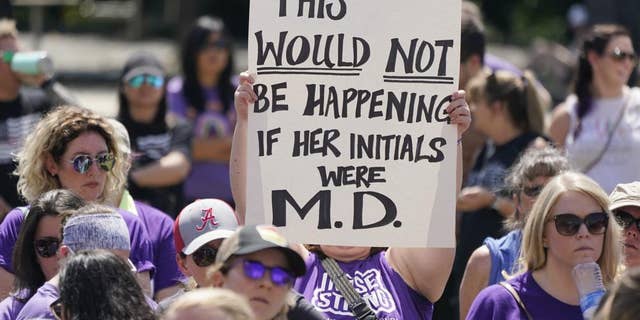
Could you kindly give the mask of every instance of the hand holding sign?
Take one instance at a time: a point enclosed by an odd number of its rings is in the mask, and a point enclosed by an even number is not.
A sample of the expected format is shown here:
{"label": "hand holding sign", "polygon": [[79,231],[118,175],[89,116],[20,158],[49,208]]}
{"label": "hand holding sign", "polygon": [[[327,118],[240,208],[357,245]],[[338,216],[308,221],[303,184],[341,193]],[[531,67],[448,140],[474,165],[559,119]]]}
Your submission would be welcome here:
{"label": "hand holding sign", "polygon": [[452,99],[451,103],[447,106],[446,110],[451,120],[450,123],[457,125],[458,140],[460,139],[464,133],[469,128],[471,123],[470,110],[465,98],[465,91],[461,90],[458,90],[451,95]]}
{"label": "hand holding sign", "polygon": [[247,70],[239,75],[239,85],[236,90],[234,95],[234,99],[237,116],[239,121],[247,121],[248,117],[248,113],[249,105],[254,103],[257,99],[257,96],[254,91],[253,86],[255,80],[251,74]]}

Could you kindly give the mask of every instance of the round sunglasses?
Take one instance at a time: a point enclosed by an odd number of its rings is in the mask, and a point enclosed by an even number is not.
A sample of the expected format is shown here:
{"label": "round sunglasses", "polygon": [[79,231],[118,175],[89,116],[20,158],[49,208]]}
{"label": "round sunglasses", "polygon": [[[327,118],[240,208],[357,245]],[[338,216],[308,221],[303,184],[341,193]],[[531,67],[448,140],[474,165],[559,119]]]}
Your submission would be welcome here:
{"label": "round sunglasses", "polygon": [[60,239],[53,237],[44,237],[34,241],[34,247],[36,252],[39,256],[43,258],[47,258],[55,256],[60,244]]}
{"label": "round sunglasses", "polygon": [[68,161],[72,164],[75,171],[81,174],[87,173],[95,161],[99,168],[106,172],[109,172],[115,164],[115,160],[114,156],[110,153],[102,153],[92,157],[89,155],[83,154],[75,156],[72,160]]}
{"label": "round sunglasses", "polygon": [[[293,275],[290,271],[284,268],[280,267],[268,267],[258,261],[250,260],[238,260],[242,263],[243,271],[245,276],[253,280],[259,280],[263,278],[268,270],[270,274],[270,280],[274,285],[279,286],[285,286],[292,283],[295,277]],[[234,263],[228,268],[231,268],[238,263]]]}
{"label": "round sunglasses", "polygon": [[142,75],[137,75],[129,79],[127,82],[128,85],[136,89],[141,87],[145,83],[155,88],[161,88],[164,84],[164,78],[161,76],[146,74],[140,74]]}
{"label": "round sunglasses", "polygon": [[597,235],[604,234],[606,231],[608,223],[608,214],[604,212],[596,212],[588,215],[583,219],[574,214],[569,213],[563,214],[559,214],[553,217],[556,230],[560,235],[567,236],[572,236],[578,233],[581,225],[585,224],[589,233],[593,235]]}
{"label": "round sunglasses", "polygon": [[621,210],[615,210],[613,214],[615,219],[618,224],[619,225],[624,229],[630,228],[633,225],[637,226],[635,227],[640,230],[640,219],[638,219],[634,218],[631,214],[625,211]]}
{"label": "round sunglasses", "polygon": [[218,249],[205,245],[196,250],[191,256],[195,264],[200,267],[206,267],[214,263],[217,255]]}

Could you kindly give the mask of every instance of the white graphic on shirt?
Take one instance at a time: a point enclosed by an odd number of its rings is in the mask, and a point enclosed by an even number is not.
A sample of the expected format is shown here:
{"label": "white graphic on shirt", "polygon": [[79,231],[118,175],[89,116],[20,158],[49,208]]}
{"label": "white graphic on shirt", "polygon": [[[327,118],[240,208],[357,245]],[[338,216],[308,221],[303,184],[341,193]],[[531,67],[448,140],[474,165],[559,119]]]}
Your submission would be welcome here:
{"label": "white graphic on shirt", "polygon": [[[351,275],[345,274],[354,287],[357,293],[361,295],[375,313],[383,312],[392,313],[396,311],[396,306],[391,294],[385,286],[379,270],[374,269],[370,269],[363,272],[355,271],[353,278]],[[311,302],[314,305],[322,312],[332,313],[338,315],[352,315],[350,310],[346,301],[335,286],[327,273],[323,273],[320,286],[314,290]]]}

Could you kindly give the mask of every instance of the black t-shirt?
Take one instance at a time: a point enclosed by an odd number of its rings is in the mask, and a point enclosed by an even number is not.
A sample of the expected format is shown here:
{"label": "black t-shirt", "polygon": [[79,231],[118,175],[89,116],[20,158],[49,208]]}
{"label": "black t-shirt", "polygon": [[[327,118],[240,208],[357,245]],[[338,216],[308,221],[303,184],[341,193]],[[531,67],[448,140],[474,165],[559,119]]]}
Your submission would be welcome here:
{"label": "black t-shirt", "polygon": [[[181,119],[176,119],[175,122],[167,126],[159,126],[130,122],[124,123],[130,136],[133,155],[134,159],[131,171],[152,164],[171,152],[176,151],[181,152],[190,159],[190,148],[192,133],[192,128],[187,122]],[[150,188],[138,186],[129,178],[129,190],[134,199],[148,203],[175,218],[183,204],[182,197],[182,183],[164,187],[156,187]]]}
{"label": "black t-shirt", "polygon": [[24,205],[24,199],[18,196],[17,189],[17,177],[12,174],[16,167],[17,163],[13,160],[15,155],[22,147],[25,139],[33,130],[38,122],[47,111],[52,108],[52,103],[43,90],[35,88],[21,87],[18,97],[14,100],[10,101],[0,101],[0,195],[13,207]]}

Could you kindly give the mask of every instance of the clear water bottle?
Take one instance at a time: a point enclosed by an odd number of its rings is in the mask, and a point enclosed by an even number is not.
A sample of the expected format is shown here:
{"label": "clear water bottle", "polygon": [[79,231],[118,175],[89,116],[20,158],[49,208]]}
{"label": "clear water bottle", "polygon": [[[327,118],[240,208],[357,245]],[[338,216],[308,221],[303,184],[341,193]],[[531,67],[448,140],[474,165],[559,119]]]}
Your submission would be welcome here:
{"label": "clear water bottle", "polygon": [[49,79],[54,73],[53,63],[46,51],[15,52],[6,51],[3,55],[2,59],[8,63],[13,71],[19,73],[30,75],[44,75]]}
{"label": "clear water bottle", "polygon": [[594,262],[589,262],[576,265],[574,268],[572,273],[580,296],[580,306],[585,320],[589,320],[592,319],[596,309],[602,297],[605,293],[605,289],[603,284],[601,271],[599,265]]}

